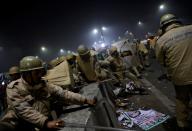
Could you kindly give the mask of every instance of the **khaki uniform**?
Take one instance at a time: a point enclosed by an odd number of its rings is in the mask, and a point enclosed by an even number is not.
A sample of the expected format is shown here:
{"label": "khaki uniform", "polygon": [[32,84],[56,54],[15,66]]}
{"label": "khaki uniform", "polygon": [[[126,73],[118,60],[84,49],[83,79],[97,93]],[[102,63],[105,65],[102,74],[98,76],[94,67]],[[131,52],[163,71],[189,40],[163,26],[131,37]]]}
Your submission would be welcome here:
{"label": "khaki uniform", "polygon": [[152,39],[148,39],[148,42],[150,46],[150,49],[154,49],[155,47],[156,42],[158,38],[157,36]]}
{"label": "khaki uniform", "polygon": [[95,72],[96,58],[92,56],[90,56],[89,60],[84,61],[80,56],[77,56],[77,62],[78,66],[77,64],[79,70],[82,72],[86,79],[87,80],[90,82],[93,82],[97,80],[97,77]]}
{"label": "khaki uniform", "polygon": [[143,43],[139,43],[138,46],[138,51],[144,53],[144,54],[148,54],[148,51],[146,47]]}
{"label": "khaki uniform", "polygon": [[138,48],[137,44],[133,44],[132,47],[133,51],[133,55],[131,59],[132,66],[138,67],[142,66],[139,60],[138,55]]}
{"label": "khaki uniform", "polygon": [[127,77],[135,82],[138,87],[140,87],[141,84],[135,75],[128,71],[126,71],[126,68],[125,63],[124,63],[122,58],[120,57],[114,58],[116,57],[108,56],[110,57],[106,58],[105,63],[106,64],[110,65],[110,68],[113,73],[113,75],[115,75],[118,81],[119,79],[120,81],[126,78]]}
{"label": "khaki uniform", "polygon": [[126,69],[125,65],[122,58],[120,57],[115,58],[115,57],[110,56],[104,61],[108,62],[109,66],[110,64],[110,69],[112,70],[114,74],[119,80],[123,80],[124,78],[124,72]]}
{"label": "khaki uniform", "polygon": [[140,59],[140,60],[142,64],[142,65],[149,66],[149,63],[148,58],[149,60],[148,55],[149,51],[148,50],[144,44],[143,43],[139,43],[138,46],[138,50],[140,57],[139,55]]}
{"label": "khaki uniform", "polygon": [[192,55],[192,25],[188,25],[190,26],[186,26],[175,28],[174,26],[169,29],[164,35],[157,40],[156,47],[156,54],[157,58],[161,64],[165,65],[167,68],[169,76],[171,76],[172,79],[174,84],[177,85],[187,85],[192,84],[192,59],[191,61]]}
{"label": "khaki uniform", "polygon": [[18,122],[18,121],[23,120],[30,123],[35,125],[37,127],[42,128],[45,122],[48,118],[48,115],[50,115],[50,110],[51,100],[56,100],[53,98],[59,99],[63,100],[62,101],[67,103],[82,104],[84,103],[86,99],[85,97],[75,93],[65,90],[64,91],[61,87],[45,83],[40,84],[33,87],[29,85],[28,85],[22,78],[17,80],[10,83],[7,88],[7,92],[8,110],[7,112],[2,119],[2,121],[8,122],[12,124],[13,125]]}
{"label": "khaki uniform", "polygon": [[[168,74],[171,78],[174,84],[177,88],[179,88],[177,87],[183,88],[184,91],[185,86],[188,85],[192,85],[192,59],[191,61],[192,55],[192,25],[184,26],[180,26],[176,24],[173,24],[166,28],[165,34],[160,37],[157,41],[155,48],[156,54],[156,56],[160,63],[166,66],[167,68]],[[177,100],[176,103],[177,115],[177,119],[178,125],[182,127],[186,125],[187,117],[188,113],[187,109],[188,105],[185,103],[189,103],[189,100],[179,99],[182,98],[177,96],[183,94],[183,97],[188,97],[190,92],[189,91],[187,96],[186,93],[182,93],[182,89],[180,91],[176,90],[176,96]]]}
{"label": "khaki uniform", "polygon": [[73,74],[72,70],[70,66],[66,60],[64,60],[64,61],[60,63],[51,69],[46,71],[48,72],[46,74],[43,78],[44,80],[51,84],[57,85],[63,88],[70,88],[75,85],[74,84]]}
{"label": "khaki uniform", "polygon": [[141,77],[141,75],[137,69],[138,68],[131,63],[133,53],[130,51],[131,56],[129,56],[128,52],[123,52],[121,55],[122,58],[124,63],[125,63],[126,67],[126,70],[131,70],[137,77]]}
{"label": "khaki uniform", "polygon": [[75,62],[74,64],[70,65],[70,66],[72,70],[74,82],[77,84],[79,83],[83,83],[84,81],[83,76],[82,78],[81,74],[77,68],[77,66]]}

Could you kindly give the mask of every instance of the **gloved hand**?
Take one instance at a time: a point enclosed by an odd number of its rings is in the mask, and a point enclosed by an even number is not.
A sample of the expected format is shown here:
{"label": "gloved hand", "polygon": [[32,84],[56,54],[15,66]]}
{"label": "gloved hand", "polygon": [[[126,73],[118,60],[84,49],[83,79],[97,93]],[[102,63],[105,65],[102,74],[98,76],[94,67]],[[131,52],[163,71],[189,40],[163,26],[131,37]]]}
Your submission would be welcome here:
{"label": "gloved hand", "polygon": [[62,120],[52,120],[54,121],[49,121],[46,123],[46,127],[49,129],[59,129],[60,127],[64,127],[64,121]]}
{"label": "gloved hand", "polygon": [[88,104],[92,106],[95,106],[97,102],[97,99],[95,98],[91,99],[86,99],[85,105],[86,104]]}

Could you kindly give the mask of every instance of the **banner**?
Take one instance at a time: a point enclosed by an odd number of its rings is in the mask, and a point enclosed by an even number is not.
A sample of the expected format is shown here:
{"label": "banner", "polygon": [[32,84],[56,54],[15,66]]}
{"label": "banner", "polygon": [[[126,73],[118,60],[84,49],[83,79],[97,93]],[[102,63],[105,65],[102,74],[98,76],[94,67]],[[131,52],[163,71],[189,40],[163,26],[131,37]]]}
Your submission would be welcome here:
{"label": "banner", "polygon": [[[130,118],[133,122],[133,123],[137,125],[144,130],[148,130],[162,123],[167,120],[167,119],[171,117],[170,116],[156,111],[152,109],[148,110],[141,110],[125,112],[121,112],[121,115],[120,115],[118,120],[122,123],[124,122],[119,120],[121,120],[129,119],[129,123],[131,123],[130,120]],[[127,127],[130,127],[131,124],[128,124],[129,126]],[[122,119],[123,115],[125,119]],[[120,118],[121,116],[121,119]]]}

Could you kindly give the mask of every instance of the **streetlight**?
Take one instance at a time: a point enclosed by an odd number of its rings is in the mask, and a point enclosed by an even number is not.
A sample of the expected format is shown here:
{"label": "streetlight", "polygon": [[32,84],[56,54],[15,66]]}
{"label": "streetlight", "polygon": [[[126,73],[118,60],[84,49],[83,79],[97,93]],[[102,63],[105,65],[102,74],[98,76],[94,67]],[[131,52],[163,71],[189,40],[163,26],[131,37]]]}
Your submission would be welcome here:
{"label": "streetlight", "polygon": [[102,43],[101,46],[103,49],[105,47],[105,43]]}
{"label": "streetlight", "polygon": [[103,43],[104,42],[105,44],[104,34],[103,36],[103,31],[106,31],[107,29],[107,28],[103,26],[104,27],[99,28],[101,29],[95,29],[97,28],[93,29],[92,33],[93,31],[93,35],[94,33],[95,35],[99,33],[100,33],[100,37]]}
{"label": "streetlight", "polygon": [[66,52],[69,54],[72,52],[69,50]]}
{"label": "streetlight", "polygon": [[130,32],[129,35],[134,36],[132,32]]}
{"label": "streetlight", "polygon": [[102,29],[104,31],[108,30],[107,29],[107,28],[103,26]]}
{"label": "streetlight", "polygon": [[[43,46],[39,49],[41,50],[39,55],[40,55],[41,58],[46,59],[47,59],[48,51],[48,49],[44,46]],[[37,57],[36,56],[36,58],[37,58]]]}
{"label": "streetlight", "polygon": [[162,11],[165,9],[165,5],[163,4],[162,3],[159,7],[159,10]]}
{"label": "streetlight", "polygon": [[46,52],[47,50],[47,48],[43,46],[42,45],[41,50],[42,52]]}
{"label": "streetlight", "polygon": [[93,34],[97,34],[98,33],[98,29],[94,29],[93,32]]}
{"label": "streetlight", "polygon": [[141,26],[144,24],[140,21],[138,21],[138,25]]}
{"label": "streetlight", "polygon": [[63,54],[64,52],[64,50],[62,49],[60,49],[60,53]]}

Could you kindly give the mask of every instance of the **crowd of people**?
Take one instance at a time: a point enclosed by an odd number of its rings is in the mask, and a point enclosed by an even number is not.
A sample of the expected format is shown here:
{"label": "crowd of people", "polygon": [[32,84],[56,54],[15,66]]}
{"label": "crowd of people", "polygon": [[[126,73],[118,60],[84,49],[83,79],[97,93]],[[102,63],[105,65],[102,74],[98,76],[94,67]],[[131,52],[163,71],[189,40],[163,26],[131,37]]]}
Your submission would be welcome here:
{"label": "crowd of people", "polygon": [[[121,51],[121,48],[114,46],[100,50],[96,50],[93,48],[89,48],[84,45],[80,45],[77,49],[77,54],[68,54],[65,56],[61,56],[47,63],[40,59],[34,56],[27,56],[22,58],[19,65],[11,67],[8,74],[9,81],[4,84],[6,91],[1,99],[3,107],[5,111],[1,119],[0,126],[0,131],[17,130],[37,130],[35,129],[44,130],[48,130],[57,129],[61,126],[63,126],[64,121],[59,119],[55,120],[52,119],[50,113],[55,108],[50,105],[56,100],[62,100],[63,103],[68,104],[88,104],[93,106],[97,103],[96,99],[90,99],[79,94],[74,88],[75,87],[90,83],[99,82],[106,80],[112,80],[114,85],[123,88],[122,84],[125,79],[127,79],[134,82],[136,89],[143,89],[141,79],[143,78],[142,73],[146,68],[150,67],[149,56],[155,54],[156,58],[162,66],[165,66],[167,70],[167,77],[169,77],[175,86],[176,96],[176,113],[178,126],[183,130],[188,130],[192,124],[188,122],[188,117],[190,109],[188,105],[192,91],[191,87],[192,85],[192,61],[190,60],[192,56],[192,25],[183,25],[179,19],[172,14],[167,14],[161,17],[160,27],[156,35],[149,34],[145,44],[136,38],[132,42],[125,40],[123,44],[125,50]],[[69,68],[70,76],[72,80],[71,84],[66,86],[59,86],[46,81],[42,77],[46,75],[48,70],[52,70],[63,62],[67,62]]]}

